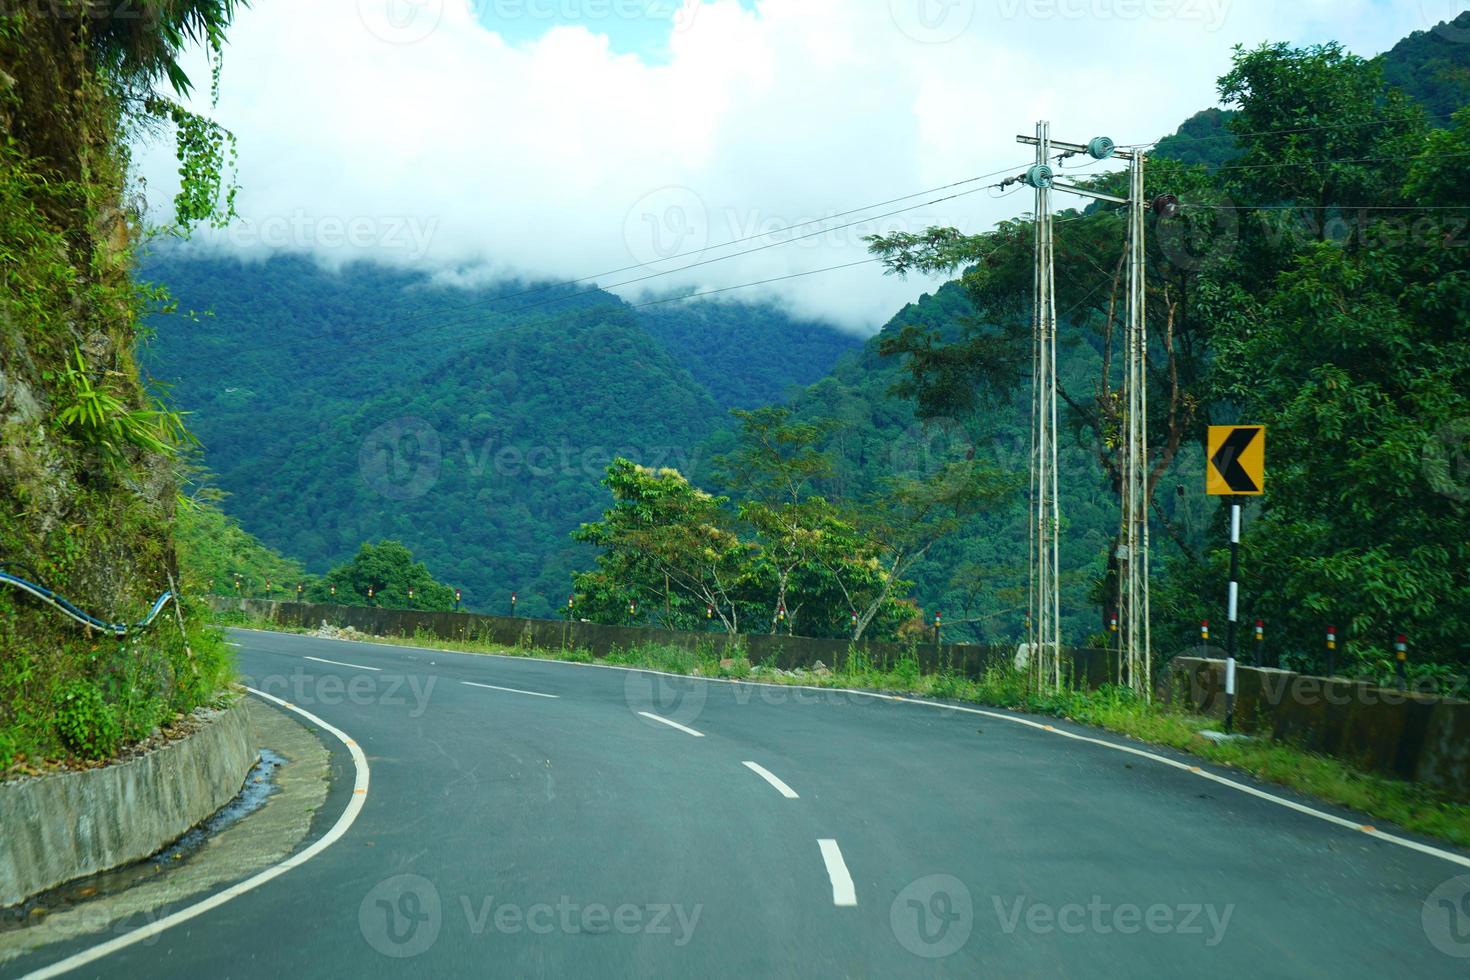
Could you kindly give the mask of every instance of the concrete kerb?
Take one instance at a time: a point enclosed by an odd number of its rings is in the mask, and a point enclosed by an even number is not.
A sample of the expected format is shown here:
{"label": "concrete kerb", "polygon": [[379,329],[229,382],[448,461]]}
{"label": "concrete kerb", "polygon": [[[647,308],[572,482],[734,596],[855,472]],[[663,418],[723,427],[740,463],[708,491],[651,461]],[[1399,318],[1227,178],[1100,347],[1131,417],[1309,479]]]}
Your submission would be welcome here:
{"label": "concrete kerb", "polygon": [[145,858],[175,840],[236,797],[257,758],[243,701],[205,715],[201,729],[137,757],[97,769],[29,777],[0,784],[0,906],[14,904],[57,885]]}

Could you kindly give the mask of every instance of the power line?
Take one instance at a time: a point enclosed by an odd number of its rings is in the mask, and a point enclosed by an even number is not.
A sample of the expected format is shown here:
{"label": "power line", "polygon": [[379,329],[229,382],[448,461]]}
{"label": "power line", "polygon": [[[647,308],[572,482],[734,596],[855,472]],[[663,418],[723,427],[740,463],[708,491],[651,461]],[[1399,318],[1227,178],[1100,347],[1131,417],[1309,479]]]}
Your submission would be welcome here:
{"label": "power line", "polygon": [[1310,161],[1294,163],[1227,165],[1216,168],[1216,172],[1239,170],[1254,170],[1320,166],[1328,166],[1348,164],[1384,162],[1408,162],[1431,158],[1446,159],[1470,156],[1470,151],[1455,153],[1431,153],[1412,156],[1371,157],[1347,159]]}
{"label": "power line", "polygon": [[994,185],[987,186],[960,192],[877,215],[873,215],[845,224],[820,229],[776,242],[768,243],[725,255],[699,261],[604,286],[595,286],[566,295],[553,297],[498,312],[507,315],[596,293],[604,292],[723,261],[790,244],[794,242],[831,233],[836,231],[977,193]]}
{"label": "power line", "polygon": [[705,296],[745,288],[809,276],[884,261],[880,256],[869,258],[813,270],[806,271],[730,286],[701,291],[682,296],[668,297],[636,304],[631,304],[630,308],[634,309]]}
{"label": "power line", "polygon": [[[769,237],[815,224],[819,224],[926,195],[1009,174],[1026,164],[1022,163],[1010,167],[932,188],[826,216],[821,218],[795,223],[767,231],[720,243],[674,253],[655,261],[664,262]],[[396,323],[444,313],[476,308],[488,304],[580,284],[603,277],[645,268],[654,263],[636,263],[568,280],[547,283],[511,293],[502,294],[469,303],[422,311],[397,318]],[[952,199],[964,194],[956,194],[882,215],[867,217],[864,221],[874,220]],[[766,247],[773,247],[854,225],[862,222],[853,222],[848,224],[784,240]],[[748,251],[719,257],[706,261],[711,262],[750,253]],[[674,269],[659,274],[668,274],[682,269]],[[573,295],[580,295],[598,290],[589,290]],[[637,278],[629,282],[643,281]],[[558,300],[572,297],[557,297]]]}
{"label": "power line", "polygon": [[[1347,206],[1329,206],[1347,213],[1359,211],[1447,211],[1470,210],[1470,205],[1415,205],[1393,206],[1365,205],[1361,206],[1351,205]],[[1317,209],[1317,205],[1305,204],[1253,205],[1225,205],[1181,203],[1182,208],[1244,211],[1251,210],[1278,210]]]}
{"label": "power line", "polygon": [[[1410,117],[1383,117],[1373,120],[1327,124],[1318,126],[1286,128],[1277,130],[1251,131],[1240,133],[1228,133],[1209,136],[1189,137],[1170,135],[1148,142],[1126,145],[1131,149],[1154,147],[1166,140],[1176,143],[1189,143],[1213,141],[1259,136],[1287,135],[1327,130],[1355,128],[1399,122],[1411,121]],[[1447,119],[1452,117],[1454,113],[1434,113],[1424,115],[1428,119]]]}

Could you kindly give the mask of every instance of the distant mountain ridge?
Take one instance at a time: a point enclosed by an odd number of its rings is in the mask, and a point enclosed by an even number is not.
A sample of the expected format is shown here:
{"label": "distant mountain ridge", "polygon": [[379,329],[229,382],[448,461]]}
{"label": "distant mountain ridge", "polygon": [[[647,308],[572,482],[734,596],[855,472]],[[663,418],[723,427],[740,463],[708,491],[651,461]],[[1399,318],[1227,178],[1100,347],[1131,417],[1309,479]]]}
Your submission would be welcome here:
{"label": "distant mountain ridge", "polygon": [[[472,290],[436,285],[424,274],[359,263],[331,272],[304,255],[278,255],[260,263],[167,249],[148,258],[138,275],[167,285],[183,310],[208,311],[192,320],[179,315],[154,318],[155,337],[139,354],[151,376],[166,385],[206,447],[206,462],[228,495],[222,508],[268,545],[320,572],[353,554],[363,540],[393,536],[405,542],[442,580],[463,588],[467,603],[484,608],[516,591],[521,612],[547,615],[561,607],[571,571],[589,559],[567,534],[600,514],[602,470],[614,455],[692,471],[700,444],[732,406],[762,404],[825,375],[859,340],[823,324],[795,321],[773,307],[689,301],[632,310],[615,296],[597,290],[512,283]],[[780,347],[779,357],[752,353]]]}

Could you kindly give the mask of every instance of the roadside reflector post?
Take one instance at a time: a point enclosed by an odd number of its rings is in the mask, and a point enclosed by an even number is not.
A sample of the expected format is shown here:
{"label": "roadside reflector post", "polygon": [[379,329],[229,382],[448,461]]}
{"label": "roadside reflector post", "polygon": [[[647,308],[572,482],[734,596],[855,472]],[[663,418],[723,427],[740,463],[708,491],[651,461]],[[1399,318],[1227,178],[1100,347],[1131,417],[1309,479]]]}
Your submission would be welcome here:
{"label": "roadside reflector post", "polygon": [[462,591],[456,587],[454,595],[454,609],[457,613],[460,608],[462,596]]}
{"label": "roadside reflector post", "polygon": [[1208,620],[1202,620],[1200,628],[1200,634],[1202,643],[1207,645],[1209,638],[1209,624]]}
{"label": "roadside reflector post", "polygon": [[1226,650],[1226,669],[1225,674],[1226,706],[1225,729],[1228,734],[1232,730],[1236,687],[1236,655],[1239,579],[1239,543],[1241,527],[1241,506],[1238,499],[1232,497],[1230,505],[1230,570],[1227,601]]}
{"label": "roadside reflector post", "polygon": [[511,595],[511,615],[513,618],[516,614],[516,609],[518,598],[517,593],[513,591]]}
{"label": "roadside reflector post", "polygon": [[1407,690],[1407,651],[1406,634],[1399,632],[1394,643],[1395,657],[1395,666],[1399,690]]}
{"label": "roadside reflector post", "polygon": [[302,600],[302,597],[304,589],[304,585],[302,583],[298,583],[296,587],[297,600],[299,604]]}
{"label": "roadside reflector post", "polygon": [[934,618],[934,641],[936,645],[940,643],[942,623],[942,618],[940,613],[936,611]]}
{"label": "roadside reflector post", "polygon": [[1253,666],[1264,666],[1263,648],[1264,640],[1264,624],[1262,619],[1256,619],[1254,630]]}
{"label": "roadside reflector post", "polygon": [[1337,634],[1335,626],[1328,626],[1326,636],[1326,665],[1325,674],[1328,678],[1334,676],[1335,670],[1335,653],[1337,645]]}

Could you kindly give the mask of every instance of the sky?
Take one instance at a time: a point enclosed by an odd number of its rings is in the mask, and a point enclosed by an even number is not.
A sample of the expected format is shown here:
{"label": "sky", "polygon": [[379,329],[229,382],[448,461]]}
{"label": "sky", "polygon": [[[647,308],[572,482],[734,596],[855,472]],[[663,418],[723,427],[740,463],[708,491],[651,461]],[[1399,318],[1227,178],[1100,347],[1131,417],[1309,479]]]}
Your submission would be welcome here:
{"label": "sky", "polygon": [[[1046,118],[1054,138],[1082,142],[1101,134],[1127,145],[1156,139],[1216,100],[1215,79],[1229,69],[1232,45],[1284,40],[1298,45],[1334,40],[1370,56],[1466,7],[1453,0],[585,0],[252,0],[229,33],[218,106],[208,104],[208,69],[197,52],[185,60],[200,96],[189,104],[233,131],[239,142],[239,219],[226,231],[200,231],[193,246],[260,258],[279,250],[309,251],[328,266],[361,259],[425,269],[446,282],[477,284],[511,277],[594,281],[630,300],[783,279],[716,295],[779,305],[865,336],[938,280],[888,277],[867,259],[863,235],[944,225],[976,233],[1031,209],[1030,191],[982,189],[1025,165],[1034,151],[1014,141]],[[135,159],[155,218],[165,218],[177,181],[170,140],[140,146]],[[751,247],[814,232],[782,246],[728,257]],[[818,219],[784,235],[724,244]],[[920,193],[984,175],[993,177],[932,193]]]}

